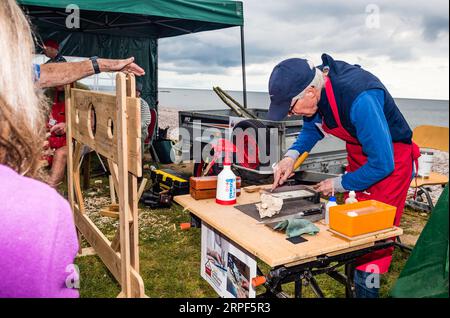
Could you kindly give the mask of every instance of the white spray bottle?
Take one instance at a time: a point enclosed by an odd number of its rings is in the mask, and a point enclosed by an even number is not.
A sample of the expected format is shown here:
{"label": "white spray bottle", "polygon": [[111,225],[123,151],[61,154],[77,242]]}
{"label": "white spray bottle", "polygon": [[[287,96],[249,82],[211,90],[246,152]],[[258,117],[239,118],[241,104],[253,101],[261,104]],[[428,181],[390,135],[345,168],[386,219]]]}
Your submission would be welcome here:
{"label": "white spray bottle", "polygon": [[216,203],[223,205],[232,205],[236,203],[236,178],[235,174],[231,171],[231,161],[230,154],[235,151],[235,146],[229,141],[224,139],[220,139],[218,143],[219,145],[222,144],[222,149],[225,153],[223,165],[224,165],[223,170],[219,174],[217,180],[216,199]]}

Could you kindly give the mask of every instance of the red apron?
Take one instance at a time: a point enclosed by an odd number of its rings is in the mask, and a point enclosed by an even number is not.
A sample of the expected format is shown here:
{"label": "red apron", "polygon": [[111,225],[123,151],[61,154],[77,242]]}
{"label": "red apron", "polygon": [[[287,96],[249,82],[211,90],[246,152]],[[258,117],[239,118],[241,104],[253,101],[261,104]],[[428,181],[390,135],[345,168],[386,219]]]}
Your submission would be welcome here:
{"label": "red apron", "polygon": [[[59,92],[55,89],[54,100],[51,111],[51,121],[53,118],[54,122],[51,124],[49,124],[49,128],[59,123],[65,122],[65,101],[58,102],[58,98]],[[48,139],[50,148],[55,149],[61,148],[66,145],[66,135],[57,135],[52,132]]]}
{"label": "red apron", "polygon": [[[394,225],[399,226],[404,207],[408,189],[410,185],[412,174],[413,162],[417,163],[417,159],[420,155],[419,147],[414,143],[408,144],[397,142],[393,142],[394,156],[394,171],[388,176],[379,182],[374,184],[364,191],[356,192],[356,198],[361,201],[374,199],[397,207]],[[342,125],[340,119],[331,81],[326,77],[325,87],[327,96],[337,127],[333,129],[328,128],[323,120],[322,126],[324,131],[346,141],[347,159],[348,161],[347,172],[351,172],[357,170],[367,162],[367,157],[362,150],[362,146],[357,139],[352,136]],[[368,254],[356,260],[358,270],[370,272],[374,272],[374,265],[378,266],[379,273],[386,273],[389,269],[392,258],[393,247]],[[369,265],[373,265],[368,268],[365,268]]]}
{"label": "red apron", "polygon": [[[51,114],[49,122],[47,124],[47,129],[50,130],[52,126],[56,125],[58,123],[65,122],[65,101],[59,102],[58,99],[58,94],[59,94],[57,90],[55,90],[54,101],[51,110]],[[43,148],[46,150],[49,148],[53,149],[57,149],[62,147],[66,145],[66,135],[56,135],[55,133],[51,133],[51,134],[48,138],[48,146]],[[52,166],[53,160],[53,155],[43,155],[43,160],[47,160],[49,167]]]}

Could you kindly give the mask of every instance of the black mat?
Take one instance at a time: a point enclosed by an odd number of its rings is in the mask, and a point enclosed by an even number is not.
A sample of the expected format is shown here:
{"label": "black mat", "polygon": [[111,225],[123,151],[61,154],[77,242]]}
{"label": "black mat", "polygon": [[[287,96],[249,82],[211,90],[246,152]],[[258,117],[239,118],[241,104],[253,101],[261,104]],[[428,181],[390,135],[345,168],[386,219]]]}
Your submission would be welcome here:
{"label": "black mat", "polygon": [[287,238],[285,239],[294,244],[304,243],[302,242],[306,242],[309,241],[301,236],[296,236],[298,237]]}

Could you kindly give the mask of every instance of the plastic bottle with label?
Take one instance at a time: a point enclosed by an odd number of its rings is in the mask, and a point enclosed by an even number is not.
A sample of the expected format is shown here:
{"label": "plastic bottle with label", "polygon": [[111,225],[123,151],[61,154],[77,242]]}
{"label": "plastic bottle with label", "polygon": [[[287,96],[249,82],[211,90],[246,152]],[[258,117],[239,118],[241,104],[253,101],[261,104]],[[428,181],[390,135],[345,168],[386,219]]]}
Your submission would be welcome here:
{"label": "plastic bottle with label", "polygon": [[330,196],[328,201],[325,207],[325,224],[328,225],[329,225],[329,211],[330,207],[335,206],[337,206],[336,197],[334,196]]}
{"label": "plastic bottle with label", "polygon": [[357,198],[356,200],[356,195],[355,191],[350,191],[349,194],[348,198],[345,200],[345,204],[349,204],[358,202]]}
{"label": "plastic bottle with label", "polygon": [[225,163],[224,161],[224,166],[223,170],[219,173],[217,181],[216,203],[224,205],[231,205],[236,203],[236,175],[232,172],[230,163]]}
{"label": "plastic bottle with label", "polygon": [[223,164],[223,170],[219,174],[217,178],[216,203],[223,205],[232,205],[236,203],[236,176],[231,169],[231,154],[235,152],[235,148],[234,144],[229,141],[224,139],[220,139],[216,148],[219,151],[223,151],[225,154]]}

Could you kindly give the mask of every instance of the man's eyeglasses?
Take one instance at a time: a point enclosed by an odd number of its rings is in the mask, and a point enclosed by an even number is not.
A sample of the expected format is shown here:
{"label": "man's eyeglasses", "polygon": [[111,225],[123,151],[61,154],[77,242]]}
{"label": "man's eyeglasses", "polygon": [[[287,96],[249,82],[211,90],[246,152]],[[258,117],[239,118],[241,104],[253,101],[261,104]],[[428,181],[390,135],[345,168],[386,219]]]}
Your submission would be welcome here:
{"label": "man's eyeglasses", "polygon": [[288,111],[288,115],[290,116],[295,114],[294,113],[293,110],[295,106],[299,99],[295,99],[295,100],[293,99],[291,103],[291,105]]}
{"label": "man's eyeglasses", "polygon": [[291,105],[288,111],[288,115],[292,115],[294,114],[293,110],[298,101],[304,97],[305,93],[305,91],[302,91],[301,93],[296,96],[292,98],[291,103]]}
{"label": "man's eyeglasses", "polygon": [[288,111],[288,115],[292,115],[296,113],[293,112],[293,110],[298,101],[303,98],[306,94],[306,90],[310,87],[314,87],[313,88],[316,86],[309,86],[301,92],[296,96],[292,98],[291,103],[291,105]]}

